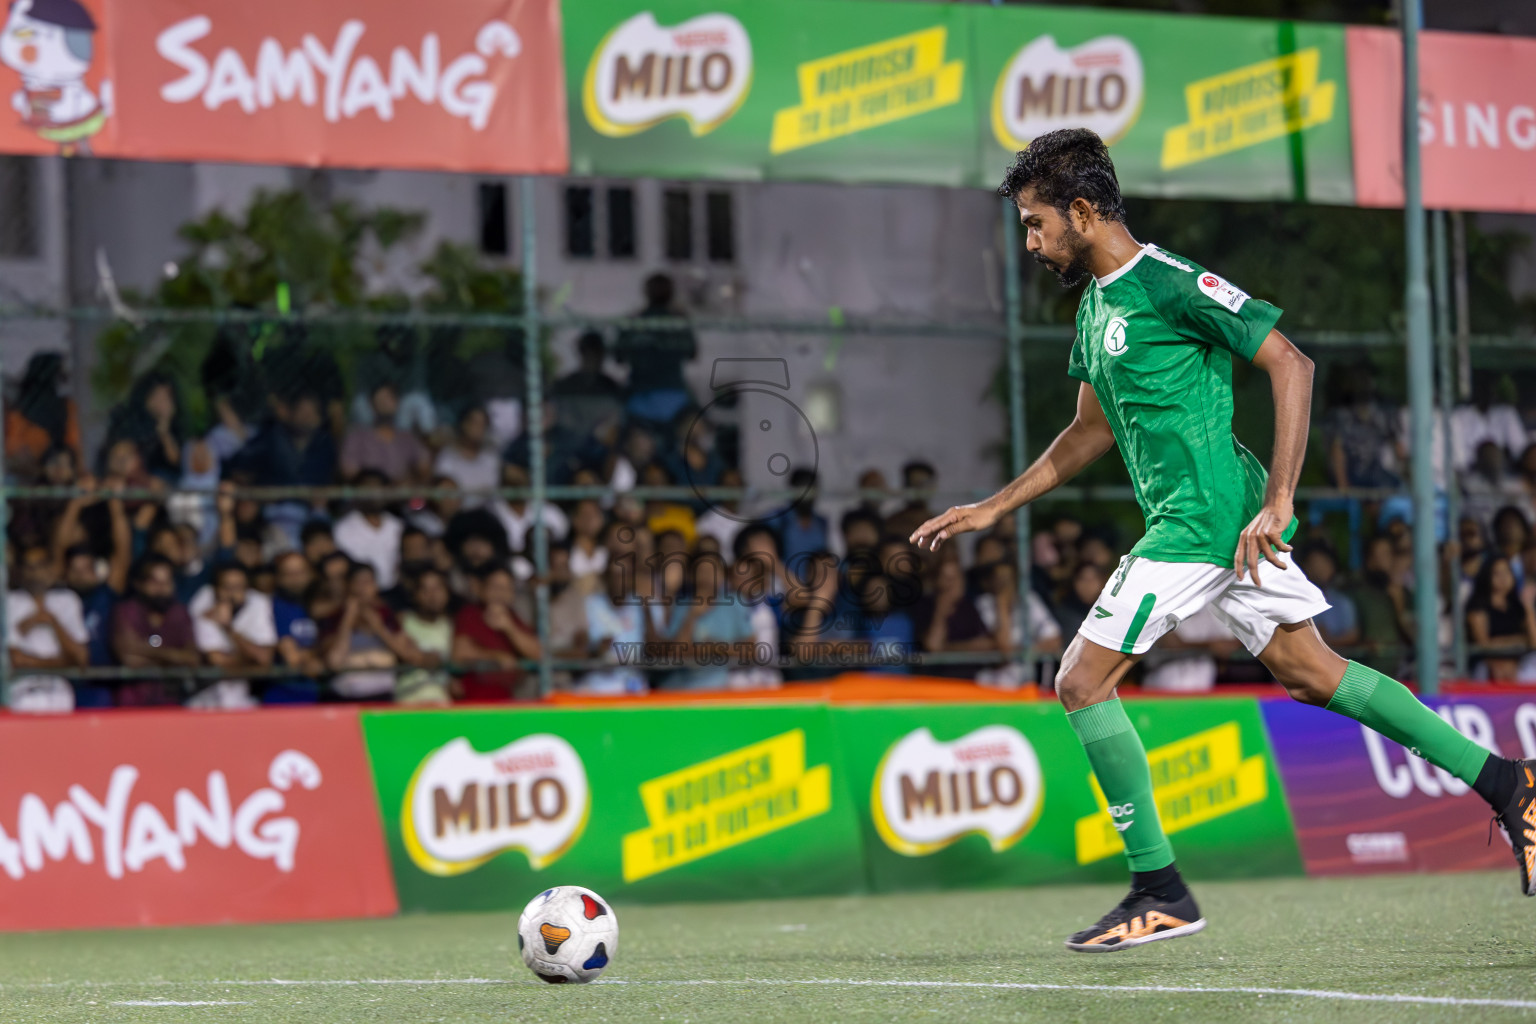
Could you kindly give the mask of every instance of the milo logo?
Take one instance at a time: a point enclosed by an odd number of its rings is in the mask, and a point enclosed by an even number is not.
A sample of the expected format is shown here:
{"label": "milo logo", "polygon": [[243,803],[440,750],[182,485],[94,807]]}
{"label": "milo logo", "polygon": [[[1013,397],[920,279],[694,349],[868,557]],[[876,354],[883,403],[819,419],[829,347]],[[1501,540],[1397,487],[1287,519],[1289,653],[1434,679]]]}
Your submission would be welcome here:
{"label": "milo logo", "polygon": [[1120,36],[1100,36],[1068,50],[1058,46],[1053,36],[1041,36],[1020,49],[1005,67],[994,88],[991,110],[994,134],[999,144],[1011,150],[1024,149],[1033,138],[1058,128],[1083,127],[1093,130],[1111,144],[1127,131],[1139,116],[1144,94],[1143,68],[1139,53],[1131,42]]}
{"label": "milo logo", "polygon": [[1020,840],[1034,824],[1042,807],[1043,785],[1039,759],[1021,732],[1008,726],[990,724],[949,743],[938,742],[927,728],[916,729],[891,746],[877,769],[871,795],[871,813],[878,833],[891,849],[911,857],[933,853],[972,833],[986,835],[994,852],[1000,852]]}
{"label": "milo logo", "polygon": [[623,21],[604,38],[590,59],[583,85],[583,108],[590,125],[601,134],[618,137],[639,133],[668,118],[684,118],[695,136],[706,134],[728,119],[746,98],[752,75],[751,40],[738,19],[723,13],[707,13],[670,27],[660,26],[648,10]]}
{"label": "milo logo", "polygon": [[555,861],[574,844],[584,828],[591,805],[588,782],[581,759],[569,743],[556,735],[535,733],[489,753],[478,753],[464,737],[453,740],[425,757],[406,790],[401,813],[402,840],[414,864],[432,875],[449,876],[471,871],[504,850],[522,849],[535,871]]}

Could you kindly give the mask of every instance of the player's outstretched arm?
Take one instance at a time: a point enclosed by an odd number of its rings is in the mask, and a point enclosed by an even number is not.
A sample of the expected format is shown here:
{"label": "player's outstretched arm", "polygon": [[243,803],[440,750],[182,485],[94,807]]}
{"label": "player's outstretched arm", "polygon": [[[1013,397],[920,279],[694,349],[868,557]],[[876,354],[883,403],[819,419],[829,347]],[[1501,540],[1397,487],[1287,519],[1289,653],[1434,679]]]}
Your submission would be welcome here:
{"label": "player's outstretched arm", "polygon": [[989,528],[1010,512],[1063,484],[1114,446],[1113,434],[1095,393],[1087,383],[1081,383],[1075,419],[1026,471],[996,494],[984,501],[953,507],[926,522],[911,535],[910,540],[920,548],[935,550],[947,539],[962,533]]}
{"label": "player's outstretched arm", "polygon": [[1272,329],[1252,359],[1253,365],[1267,373],[1271,380],[1276,417],[1274,450],[1263,507],[1241,534],[1234,556],[1234,568],[1239,579],[1251,570],[1255,586],[1260,584],[1258,567],[1261,560],[1266,560],[1281,570],[1287,568],[1275,552],[1292,550],[1282,538],[1294,514],[1294,496],[1307,446],[1314,364],[1278,331]]}

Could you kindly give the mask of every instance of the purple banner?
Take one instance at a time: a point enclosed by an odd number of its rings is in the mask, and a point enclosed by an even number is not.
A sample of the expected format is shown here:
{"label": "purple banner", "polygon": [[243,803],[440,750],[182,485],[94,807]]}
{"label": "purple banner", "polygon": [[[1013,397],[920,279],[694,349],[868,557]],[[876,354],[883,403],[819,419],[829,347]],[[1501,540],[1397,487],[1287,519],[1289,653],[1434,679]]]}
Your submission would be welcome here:
{"label": "purple banner", "polygon": [[[1511,864],[1509,846],[1500,834],[1487,844],[1489,814],[1486,804],[1464,783],[1358,723],[1325,710],[1288,701],[1263,701],[1261,706],[1290,806],[1300,849],[1309,874],[1326,875],[1406,871],[1440,871],[1508,868]],[[1427,700],[1428,704],[1466,736],[1510,758],[1536,756],[1536,696],[1516,695],[1456,696]]]}

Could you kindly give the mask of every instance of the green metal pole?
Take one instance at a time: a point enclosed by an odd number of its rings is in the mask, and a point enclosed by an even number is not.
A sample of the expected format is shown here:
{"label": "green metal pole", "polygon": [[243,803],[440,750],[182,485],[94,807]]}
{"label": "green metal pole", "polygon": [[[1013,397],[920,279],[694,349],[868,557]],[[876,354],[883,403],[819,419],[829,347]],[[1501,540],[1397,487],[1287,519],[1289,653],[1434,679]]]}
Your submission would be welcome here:
{"label": "green metal pole", "polygon": [[[1005,198],[1002,202],[1002,222],[1004,245],[1006,348],[1011,446],[1011,473],[1016,478],[1027,469],[1023,333],[1018,232],[1019,214],[1014,202]],[[1016,555],[1019,608],[1024,625],[1021,646],[1027,649],[1032,643],[1029,627],[1028,603],[1031,586],[1031,512],[1026,504],[1015,511]]]}
{"label": "green metal pole", "polygon": [[[1447,218],[1444,210],[1435,210],[1432,215],[1433,281],[1436,339],[1439,374],[1439,407],[1442,426],[1442,463],[1447,469],[1446,499],[1449,540],[1457,544],[1461,500],[1452,470],[1454,449],[1450,426],[1455,401],[1454,344],[1450,298]],[[1460,583],[1460,559],[1450,567],[1448,603],[1451,610],[1452,659],[1456,678],[1465,678],[1467,674],[1467,656],[1463,600]]]}
{"label": "green metal pole", "polygon": [[1435,539],[1435,490],[1432,465],[1433,358],[1431,336],[1417,104],[1419,92],[1418,35],[1421,22],[1421,0],[1402,0],[1403,90],[1403,150],[1407,281],[1405,295],[1407,330],[1414,519],[1413,540],[1415,579],[1416,653],[1417,678],[1423,694],[1437,694],[1439,681],[1438,608],[1438,564]]}
{"label": "green metal pole", "polygon": [[542,358],[536,288],[537,253],[535,181],[529,175],[519,179],[520,210],[522,223],[523,324],[525,357],[526,429],[529,433],[529,466],[535,574],[536,627],[540,647],[539,670],[539,694],[546,697],[552,689],[548,571],[548,533],[543,514],[546,498],[545,442],[543,431]]}

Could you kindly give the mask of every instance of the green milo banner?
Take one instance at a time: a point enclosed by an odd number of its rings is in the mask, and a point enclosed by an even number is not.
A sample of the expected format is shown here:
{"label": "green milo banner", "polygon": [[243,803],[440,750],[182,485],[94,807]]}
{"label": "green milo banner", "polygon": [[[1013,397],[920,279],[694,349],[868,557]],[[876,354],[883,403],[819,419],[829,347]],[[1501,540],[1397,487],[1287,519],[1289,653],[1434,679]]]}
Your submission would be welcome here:
{"label": "green milo banner", "polygon": [[883,2],[879,0],[656,0],[569,0],[564,23],[573,174],[744,179],[807,179],[994,187],[1013,154],[1040,133],[1064,126],[1088,126],[1110,139],[1124,189],[1130,194],[1351,202],[1353,194],[1343,27],[1248,19],[1200,18],[1063,8]]}
{"label": "green milo banner", "polygon": [[982,166],[996,175],[1032,137],[1060,127],[1087,126],[1109,141],[1122,188],[1129,194],[1181,197],[1296,199],[1336,203],[1353,202],[1353,186],[1343,26],[1228,18],[1200,18],[1100,10],[1012,6],[974,10],[979,30],[974,36],[978,100],[986,105]]}
{"label": "green milo banner", "polygon": [[[993,704],[841,706],[810,704],[639,708],[365,712],[362,718],[400,904],[406,911],[516,908],[549,884],[580,883],[618,900],[723,899],[1121,879],[1125,874],[1121,844],[1074,736],[1058,704],[1013,702]],[[1191,878],[1300,874],[1301,862],[1270,749],[1254,700],[1132,701],[1129,710],[1149,749],[1159,814]]]}
{"label": "green milo banner", "polygon": [[830,715],[825,706],[785,704],[765,707],[596,710],[487,710],[363,713],[363,727],[401,907],[406,910],[462,910],[518,907],[552,884],[582,884],[614,898],[641,900],[722,899],[848,892],[862,887],[862,862],[855,816],[841,781]]}
{"label": "green milo banner", "polygon": [[[1123,847],[1077,740],[1058,704],[885,706],[832,711],[859,817],[871,889],[878,891],[948,887],[1007,886],[1125,878]],[[1300,874],[1302,866],[1275,764],[1255,701],[1247,699],[1128,701],[1127,708],[1148,749],[1158,813],[1173,843],[1182,869],[1193,878]]]}

